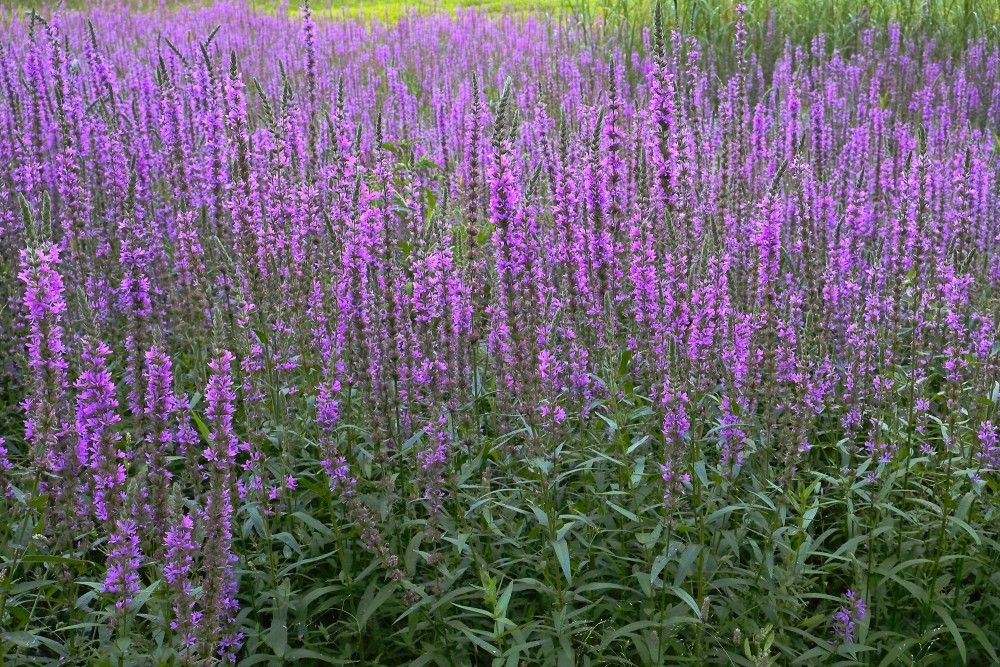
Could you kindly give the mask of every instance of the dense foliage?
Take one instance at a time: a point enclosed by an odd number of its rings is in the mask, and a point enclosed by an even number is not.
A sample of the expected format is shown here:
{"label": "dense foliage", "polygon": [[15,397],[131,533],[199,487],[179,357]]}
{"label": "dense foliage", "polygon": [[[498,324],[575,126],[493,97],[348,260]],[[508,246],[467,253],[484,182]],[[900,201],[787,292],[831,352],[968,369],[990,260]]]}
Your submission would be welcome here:
{"label": "dense foliage", "polygon": [[593,37],[594,23],[556,16],[412,15],[392,25],[318,20],[221,3],[209,8],[128,12],[117,6],[4,19],[0,49],[0,401],[0,664],[173,665],[189,664],[530,665],[985,665],[1000,662],[1000,449],[998,445],[1000,278],[1000,54],[993,42],[969,40],[952,54],[894,24],[859,31],[850,53],[830,47],[821,36],[800,45],[747,37],[781,29],[732,15],[732,40],[714,45],[665,29],[658,9],[632,51]]}

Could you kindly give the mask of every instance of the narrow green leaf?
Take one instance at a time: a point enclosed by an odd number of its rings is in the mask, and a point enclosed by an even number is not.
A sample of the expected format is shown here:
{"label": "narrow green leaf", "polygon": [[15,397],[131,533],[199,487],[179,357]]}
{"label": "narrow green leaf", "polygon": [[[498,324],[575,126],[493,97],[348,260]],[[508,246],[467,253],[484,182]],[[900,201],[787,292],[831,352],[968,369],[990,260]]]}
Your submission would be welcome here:
{"label": "narrow green leaf", "polygon": [[700,606],[688,592],[677,586],[672,586],[670,590],[682,600],[686,604],[691,608],[695,615],[695,616],[700,618],[701,613]]}
{"label": "narrow green leaf", "polygon": [[559,539],[552,543],[557,559],[568,583],[572,585],[572,573],[568,545],[565,539]]}
{"label": "narrow green leaf", "polygon": [[512,595],[514,582],[510,582],[501,595],[497,602],[494,614],[494,616],[498,618],[505,617],[510,600]]}
{"label": "narrow green leaf", "polygon": [[454,607],[462,609],[466,611],[484,616],[491,619],[494,618],[494,613],[484,609],[463,605],[456,603],[452,603]]}
{"label": "narrow green leaf", "polygon": [[499,649],[478,636],[470,629],[463,624],[456,622],[450,623],[460,631],[471,641],[478,647],[484,650],[495,657],[499,657],[501,653]]}
{"label": "narrow green leaf", "polygon": [[962,659],[962,664],[967,664],[967,650],[960,631],[951,616],[948,610],[939,604],[934,606],[934,610],[942,620],[954,639]]}
{"label": "narrow green leaf", "polygon": [[[359,631],[364,629],[368,621],[381,605],[389,599],[398,587],[398,582],[390,582],[386,584],[381,584],[382,588],[371,599],[363,599],[359,607],[357,622]],[[379,582],[373,581],[369,587],[378,586]]]}
{"label": "narrow green leaf", "polygon": [[608,501],[608,505],[614,510],[623,516],[634,522],[638,522],[638,517],[632,512],[620,506],[613,502]]}
{"label": "narrow green leaf", "polygon": [[134,612],[140,611],[144,605],[160,585],[162,580],[157,580],[144,588],[135,595],[129,608]]}

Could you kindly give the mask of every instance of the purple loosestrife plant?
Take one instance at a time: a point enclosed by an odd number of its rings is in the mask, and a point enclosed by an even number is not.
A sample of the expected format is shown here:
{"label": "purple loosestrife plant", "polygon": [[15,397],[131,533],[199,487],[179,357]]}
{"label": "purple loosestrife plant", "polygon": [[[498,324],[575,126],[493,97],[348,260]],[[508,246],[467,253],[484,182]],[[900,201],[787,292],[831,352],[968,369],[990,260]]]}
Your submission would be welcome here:
{"label": "purple loosestrife plant", "polygon": [[86,462],[87,454],[76,440],[72,424],[68,421],[71,411],[67,395],[67,354],[62,323],[66,307],[62,277],[59,272],[60,252],[52,241],[43,241],[35,246],[21,251],[19,277],[25,286],[23,305],[29,328],[27,339],[28,365],[30,372],[30,388],[22,406],[25,412],[25,437],[31,448],[31,456],[39,481],[39,491],[47,495],[48,531],[62,546],[84,525],[87,512],[80,489],[80,474]]}
{"label": "purple loosestrife plant", "polygon": [[5,446],[6,440],[0,437],[0,489],[5,497],[12,496],[12,489],[11,482],[8,478],[8,473],[13,467],[8,458],[8,451]]}
{"label": "purple loosestrife plant", "polygon": [[66,308],[61,277],[55,267],[59,264],[59,251],[49,242],[37,248],[22,251],[20,279],[26,284],[24,302],[30,329],[28,344],[29,364],[34,372],[35,397],[26,400],[24,406],[27,415],[25,436],[34,443],[34,456],[40,466],[55,470],[61,469],[65,462],[56,457],[65,457],[67,452],[61,452],[59,439],[65,437],[66,426],[59,421],[62,417],[56,413],[60,402],[65,400],[66,376],[65,349],[61,321]]}
{"label": "purple loosestrife plant", "polygon": [[128,609],[140,587],[139,569],[142,563],[136,524],[133,520],[114,519],[109,535],[108,542],[107,571],[101,591],[113,597],[119,623],[126,616]]}
{"label": "purple loosestrife plant", "polygon": [[170,623],[170,629],[177,633],[180,648],[178,652],[183,664],[195,664],[195,652],[202,612],[196,609],[195,588],[198,581],[195,568],[195,558],[199,549],[194,540],[194,521],[191,515],[174,509],[170,517],[171,524],[165,534],[163,542],[164,578],[171,591],[173,617]]}
{"label": "purple loosestrife plant", "polygon": [[861,597],[849,589],[845,595],[846,603],[837,610],[833,617],[833,642],[835,646],[854,643],[857,624],[864,620],[868,609]]}
{"label": "purple loosestrife plant", "polygon": [[122,418],[117,414],[118,403],[114,386],[106,362],[110,349],[103,341],[85,338],[80,356],[86,367],[74,384],[77,391],[76,430],[80,442],[79,448],[84,454],[89,473],[89,487],[93,501],[93,513],[100,524],[111,529],[124,507],[126,475],[126,452],[120,445],[121,438],[118,425]]}
{"label": "purple loosestrife plant", "polygon": [[143,499],[141,511],[148,527],[161,534],[166,527],[167,502],[173,475],[167,464],[167,458],[179,453],[177,420],[183,406],[173,389],[172,361],[159,347],[155,346],[146,352],[144,365],[146,394],[144,402],[149,431],[141,443],[142,465],[140,483]]}
{"label": "purple loosestrife plant", "polygon": [[198,568],[202,575],[202,594],[199,600],[201,621],[198,625],[198,649],[202,655],[214,655],[233,663],[242,636],[232,628],[239,605],[233,565],[239,558],[232,552],[234,503],[237,499],[234,473],[237,468],[235,460],[241,450],[239,442],[233,430],[233,420],[235,395],[231,373],[233,354],[227,350],[220,350],[209,364],[211,372],[205,394],[207,406],[205,414],[210,431],[208,445],[204,452],[205,466],[208,479],[208,492],[200,519],[203,534],[202,553]]}
{"label": "purple loosestrife plant", "polygon": [[328,478],[331,490],[347,496],[351,495],[357,482],[350,474],[350,467],[346,458],[342,456],[337,445],[337,432],[336,427],[340,419],[340,404],[336,397],[341,390],[342,364],[337,363],[332,372],[328,372],[328,379],[322,383],[317,400],[317,419],[322,431],[320,438],[320,464]]}

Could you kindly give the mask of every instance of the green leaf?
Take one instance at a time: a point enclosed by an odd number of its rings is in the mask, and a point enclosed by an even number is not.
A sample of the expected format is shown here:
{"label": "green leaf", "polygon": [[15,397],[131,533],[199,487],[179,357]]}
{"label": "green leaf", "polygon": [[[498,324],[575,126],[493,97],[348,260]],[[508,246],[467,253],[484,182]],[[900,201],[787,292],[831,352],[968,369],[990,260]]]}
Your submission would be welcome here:
{"label": "green leaf", "polygon": [[288,646],[288,632],[287,623],[283,622],[279,622],[276,614],[274,618],[267,634],[267,644],[273,650],[276,657],[283,658],[287,652]]}
{"label": "green leaf", "polygon": [[68,557],[39,554],[30,554],[24,556],[19,560],[23,563],[46,563],[70,565],[75,565],[80,566],[89,564],[86,561]]}
{"label": "green leaf", "polygon": [[572,572],[568,545],[565,539],[559,539],[552,543],[559,564],[568,583],[572,586]]}
{"label": "green leaf", "polygon": [[280,532],[273,535],[272,539],[276,540],[284,544],[302,556],[303,552],[302,548],[297,541],[289,532]]}
{"label": "green leaf", "polygon": [[967,632],[976,638],[979,643],[990,656],[995,664],[1000,664],[1000,660],[994,648],[994,642],[990,641],[982,630],[970,620],[967,620],[962,623],[962,627]]}
{"label": "green leaf", "polygon": [[676,586],[673,586],[669,589],[675,594],[686,604],[692,609],[696,617],[700,618],[701,614],[700,606],[688,592]]}
{"label": "green leaf", "polygon": [[646,462],[646,456],[638,456],[635,461],[635,465],[633,471],[630,476],[630,487],[634,489],[638,487],[642,481]]}
{"label": "green leaf", "polygon": [[379,585],[379,581],[372,581],[365,593],[359,605],[357,623],[359,631],[363,630],[370,618],[385,601],[389,599],[398,587],[398,582],[391,582],[384,584],[377,594],[372,595],[375,588]]}
{"label": "green leaf", "polygon": [[652,582],[658,579],[659,575],[667,565],[668,559],[663,555],[661,554],[656,556],[652,565],[650,573],[650,581]]}
{"label": "green leaf", "polygon": [[451,603],[456,607],[472,613],[479,614],[491,619],[494,618],[494,613],[483,609],[459,604],[457,603]]}
{"label": "green leaf", "polygon": [[557,540],[564,540],[566,536],[572,528],[576,525],[576,521],[570,521],[560,527],[556,534]]}
{"label": "green leaf", "polygon": [[637,449],[650,440],[649,435],[643,435],[635,440],[630,446],[627,450],[626,453],[630,455]]}
{"label": "green leaf", "polygon": [[674,579],[674,586],[679,587],[685,580],[702,548],[700,544],[688,544],[680,558],[677,570]]}
{"label": "green leaf", "polygon": [[479,232],[477,235],[477,245],[484,245],[492,236],[494,229],[493,224],[487,222]]}
{"label": "green leaf", "polygon": [[903,579],[896,575],[891,574],[887,577],[908,591],[915,598],[922,603],[926,603],[928,599],[928,596],[926,592],[914,583]]}
{"label": "green leaf", "polygon": [[299,511],[292,514],[291,516],[308,525],[309,527],[325,536],[328,536],[332,534],[330,527],[324,524],[312,516],[301,511]]}
{"label": "green leaf", "polygon": [[802,519],[802,527],[803,531],[807,530],[811,524],[819,510],[819,505],[814,505],[806,510],[803,514]]}
{"label": "green leaf", "polygon": [[65,646],[46,637],[41,636],[25,631],[20,631],[12,633],[6,633],[0,634],[0,642],[9,642],[19,647],[30,648],[41,646],[45,646],[59,654],[66,655],[66,648]]}
{"label": "green leaf", "polygon": [[0,636],[0,640],[11,643],[17,646],[28,647],[37,646],[39,642],[38,638],[32,633],[24,631],[20,631],[12,633],[5,633]]}
{"label": "green leaf", "polygon": [[[894,645],[892,649],[879,664],[879,667],[888,667],[891,665],[898,664],[897,659],[912,646],[917,643],[916,638],[911,637],[903,639]],[[909,664],[911,660],[904,660],[902,664]]]}
{"label": "green leaf", "polygon": [[598,417],[608,425],[609,429],[609,434],[614,434],[619,428],[619,427],[616,421],[610,418],[599,412],[596,413],[597,418]]}
{"label": "green leaf", "polygon": [[290,664],[294,664],[293,661],[306,659],[319,661],[333,665],[346,665],[351,662],[340,658],[336,658],[328,654],[309,649],[301,648],[297,648],[287,653],[285,657]]}
{"label": "green leaf", "polygon": [[696,476],[700,481],[703,486],[708,486],[709,480],[708,480],[705,462],[703,460],[699,460],[694,464],[693,468],[695,472]]}
{"label": "green leaf", "polygon": [[129,608],[134,612],[140,611],[152,594],[160,585],[162,580],[157,580],[141,590],[140,592],[135,595]]}
{"label": "green leaf", "polygon": [[501,618],[506,616],[507,609],[513,592],[513,582],[510,582],[498,600],[495,608],[494,617]]}
{"label": "green leaf", "polygon": [[635,594],[635,589],[620,584],[607,582],[595,582],[576,587],[574,590],[577,594],[582,594],[590,592],[614,590],[627,592]]}
{"label": "green leaf", "polygon": [[608,505],[614,510],[623,516],[634,522],[638,522],[638,517],[632,512],[620,506],[613,502],[608,501]]}
{"label": "green leaf", "polygon": [[56,582],[53,580],[44,579],[46,580],[23,581],[16,584],[10,589],[10,595],[17,595],[55,584]]}
{"label": "green leaf", "polygon": [[653,594],[650,577],[645,572],[636,572],[634,576],[636,577],[643,595],[647,598],[652,598]]}
{"label": "green leaf", "polygon": [[243,538],[248,537],[252,531],[256,532],[260,537],[264,537],[266,533],[263,517],[255,506],[250,505],[246,507],[247,513],[247,517],[243,527]]}
{"label": "green leaf", "polygon": [[967,650],[962,635],[947,609],[939,604],[934,606],[934,610],[942,620],[954,639],[962,659],[962,664],[967,664]]}
{"label": "green leaf", "polygon": [[203,439],[207,443],[211,441],[210,432],[207,426],[197,413],[191,410],[190,415]]}
{"label": "green leaf", "polygon": [[978,547],[982,545],[981,539],[978,533],[965,521],[951,514],[948,518],[948,522],[956,525],[970,535]]}
{"label": "green leaf", "polygon": [[522,652],[526,652],[530,649],[534,648],[542,644],[541,639],[528,642],[522,642],[511,647],[506,651],[504,655],[507,659],[505,663],[506,667],[518,667],[521,663],[519,659]]}
{"label": "green leaf", "polygon": [[484,650],[495,657],[499,657],[502,653],[499,649],[478,636],[470,629],[458,621],[449,623],[460,631],[474,644],[478,647]]}
{"label": "green leaf", "polygon": [[290,595],[290,584],[288,579],[284,579],[275,592],[275,604],[271,624],[267,636],[267,644],[278,658],[283,658],[288,649],[288,633],[287,614]]}
{"label": "green leaf", "polygon": [[[636,632],[649,628],[660,629],[667,623],[661,623],[649,620],[643,620],[631,623],[620,628],[612,632],[608,632],[605,636],[601,644],[601,650],[605,649],[622,637],[629,636]],[[682,623],[684,619],[679,619]]]}
{"label": "green leaf", "polygon": [[332,586],[332,585],[311,590],[301,598],[297,598],[297,606],[300,613],[305,613],[310,605],[318,599],[343,588],[340,586]]}

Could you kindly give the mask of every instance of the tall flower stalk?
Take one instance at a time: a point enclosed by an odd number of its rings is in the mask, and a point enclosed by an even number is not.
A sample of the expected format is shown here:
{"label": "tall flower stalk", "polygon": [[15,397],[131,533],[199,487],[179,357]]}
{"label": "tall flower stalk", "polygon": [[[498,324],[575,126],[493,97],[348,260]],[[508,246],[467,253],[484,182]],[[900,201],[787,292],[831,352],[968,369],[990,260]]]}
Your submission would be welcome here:
{"label": "tall flower stalk", "polygon": [[203,532],[202,555],[199,566],[202,577],[202,593],[199,603],[201,617],[198,626],[198,644],[201,655],[216,655],[226,661],[234,662],[243,636],[232,628],[239,605],[233,565],[239,558],[232,552],[234,505],[238,498],[234,476],[236,467],[235,460],[241,449],[233,428],[234,402],[236,398],[231,375],[231,366],[234,356],[227,350],[220,350],[209,364],[211,373],[205,393],[207,407],[205,415],[210,429],[208,446],[204,450],[205,467],[208,480],[208,491],[200,518]]}

